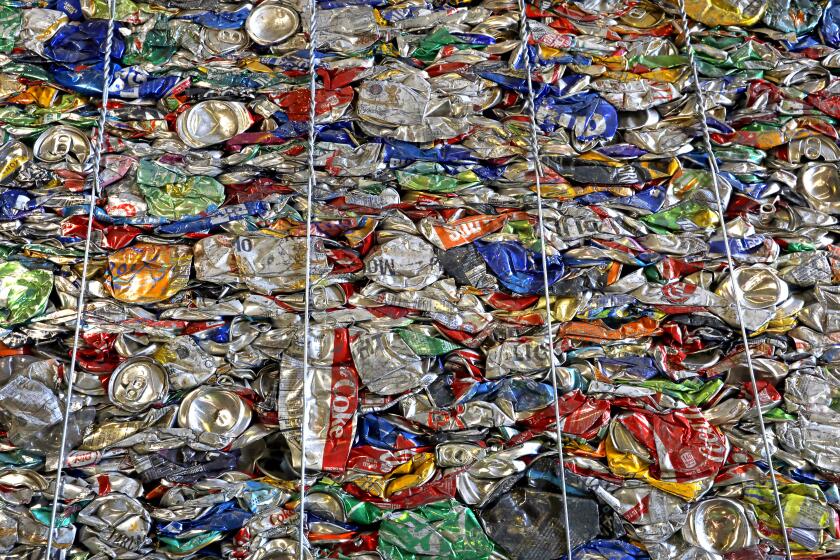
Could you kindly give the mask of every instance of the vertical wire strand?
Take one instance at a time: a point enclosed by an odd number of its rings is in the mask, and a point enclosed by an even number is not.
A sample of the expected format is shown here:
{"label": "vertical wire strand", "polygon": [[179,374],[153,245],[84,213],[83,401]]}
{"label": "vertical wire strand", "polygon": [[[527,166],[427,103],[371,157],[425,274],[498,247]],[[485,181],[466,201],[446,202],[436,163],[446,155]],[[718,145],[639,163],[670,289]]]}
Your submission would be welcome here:
{"label": "vertical wire strand", "polygon": [[743,318],[743,309],[741,303],[744,296],[736,275],[734,261],[729,243],[729,236],[726,228],[725,211],[720,193],[719,170],[712,146],[709,128],[705,114],[705,97],[701,85],[692,41],[691,30],[685,8],[684,0],[677,0],[681,18],[692,79],[696,92],[704,145],[708,157],[716,203],[729,271],[737,318],[749,373],[755,405],[758,409],[758,418],[765,456],[769,469],[772,488],[783,540],[785,556],[787,560],[791,560],[791,553],[784,513],[778,486],[765,424],[760,407],[760,398],[746,329]]}
{"label": "vertical wire strand", "polygon": [[562,511],[566,541],[567,560],[572,560],[572,550],[570,532],[562,432],[559,404],[559,392],[555,359],[547,259],[547,246],[544,219],[541,177],[542,174],[536,120],[536,109],[530,56],[528,50],[528,42],[531,32],[526,12],[525,0],[518,0],[520,15],[520,33],[521,47],[527,83],[529,128],[529,155],[533,158],[538,209],[538,228],[541,246],[541,260],[547,329],[546,340],[548,345],[550,374],[554,396],[554,406],[557,449],[560,465],[560,475],[562,499]]}
{"label": "vertical wire strand", "polygon": [[62,493],[62,474],[66,455],[65,451],[77,364],[77,357],[86,292],[94,214],[101,187],[101,161],[105,140],[105,128],[107,117],[107,106],[109,98],[109,91],[115,22],[116,0],[108,0],[108,19],[104,54],[101,105],[98,120],[97,140],[94,149],[92,191],[89,205],[83,263],[76,313],[71,359],[67,382],[62,429],[54,491],[51,509],[45,560],[50,560],[54,545],[54,536],[59,500]]}
{"label": "vertical wire strand", "polygon": [[309,0],[310,21],[309,42],[309,99],[308,144],[308,171],[306,217],[306,255],[303,334],[304,338],[304,348],[302,373],[303,377],[303,406],[301,424],[301,443],[299,523],[299,560],[306,560],[306,518],[305,514],[306,484],[306,452],[308,432],[307,426],[309,407],[307,384],[309,376],[309,342],[310,316],[312,217],[313,192],[316,186],[315,163],[316,119],[316,57],[317,35],[317,0]]}

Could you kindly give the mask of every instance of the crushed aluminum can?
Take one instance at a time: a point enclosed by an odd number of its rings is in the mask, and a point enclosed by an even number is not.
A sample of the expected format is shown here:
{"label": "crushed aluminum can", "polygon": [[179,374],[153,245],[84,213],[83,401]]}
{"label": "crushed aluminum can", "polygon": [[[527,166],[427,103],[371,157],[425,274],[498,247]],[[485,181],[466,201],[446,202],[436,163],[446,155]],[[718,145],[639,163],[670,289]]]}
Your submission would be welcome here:
{"label": "crushed aluminum can", "polygon": [[163,402],[169,393],[169,384],[167,371],[153,359],[142,357],[127,360],[120,364],[110,376],[108,384],[108,396],[110,401],[119,407],[130,412],[140,412],[156,404]]}
{"label": "crushed aluminum can", "polygon": [[232,440],[241,435],[247,428],[250,423],[252,414],[251,410],[242,398],[234,392],[224,388],[203,386],[198,388],[187,394],[180,406],[178,413],[178,424],[199,434],[207,433],[218,437],[222,440]]}
{"label": "crushed aluminum can", "polygon": [[81,171],[92,151],[90,140],[86,134],[76,127],[65,125],[59,125],[51,128],[46,132],[40,135],[33,147],[33,151],[35,158],[48,163],[66,162],[67,168],[77,171]]}
{"label": "crushed aluminum can", "polygon": [[[277,407],[279,427],[292,439],[301,424],[303,413],[303,397],[314,403],[309,407],[306,422],[311,441],[307,442],[306,468],[330,472],[343,472],[349,455],[356,432],[357,417],[354,412],[358,405],[359,377],[351,362],[348,329],[324,329],[310,347],[314,351],[308,378],[304,387],[302,360],[294,356],[294,348],[283,356],[277,376],[279,399]],[[292,462],[295,467],[299,467],[300,460],[293,458]]]}
{"label": "crushed aluminum can", "polygon": [[734,552],[751,547],[758,543],[758,539],[753,530],[752,525],[745,508],[742,504],[734,500],[726,498],[712,498],[698,504],[689,512],[687,522],[682,529],[682,536],[688,542],[708,552],[722,554]]}
{"label": "crushed aluminum can", "polygon": [[366,276],[372,281],[378,284],[391,289],[417,290],[427,286],[438,280],[443,272],[433,247],[418,237],[412,236],[405,236],[390,240],[380,246],[366,258],[364,266]]}
{"label": "crushed aluminum can", "polygon": [[210,52],[217,55],[224,55],[244,49],[249,45],[249,38],[247,34],[240,30],[219,30],[205,27],[202,31],[202,40]]}
{"label": "crushed aluminum can", "polygon": [[[199,279],[214,283],[241,282],[257,293],[270,294],[277,291],[286,292],[295,292],[301,289],[305,281],[305,238],[284,238],[268,235],[244,235],[233,238],[223,235],[207,237],[196,245],[195,259],[196,275]],[[325,275],[331,270],[322,243],[318,240],[313,240],[310,270],[314,277]]]}
{"label": "crushed aluminum can", "polygon": [[80,511],[78,516],[79,522],[84,526],[80,532],[80,538],[89,544],[92,548],[102,550],[123,550],[129,552],[137,551],[148,542],[148,534],[151,529],[152,523],[149,514],[140,502],[119,492],[95,498]]}
{"label": "crushed aluminum can", "polygon": [[300,22],[298,12],[288,5],[272,1],[268,1],[260,4],[251,11],[245,23],[245,28],[248,34],[255,43],[262,45],[268,45],[280,43],[290,38],[298,29]]}
{"label": "crushed aluminum can", "polygon": [[[774,268],[762,265],[747,266],[735,269],[734,276],[737,280],[740,291],[744,297],[744,304],[750,308],[774,308],[789,298],[789,286],[779,277]],[[734,299],[733,289],[731,285],[733,275],[727,275],[720,283],[715,291],[716,294],[730,300]]]}
{"label": "crushed aluminum can", "polygon": [[245,131],[252,125],[252,119],[250,114],[243,103],[213,100],[200,102],[179,115],[176,124],[178,135],[185,144],[193,148],[202,148],[224,142]]}
{"label": "crushed aluminum can", "polygon": [[188,281],[192,262],[192,252],[190,247],[182,245],[162,245],[147,243],[137,243],[130,247],[111,253],[108,260],[108,276],[107,287],[116,300],[134,303],[149,303],[167,299],[182,290]]}
{"label": "crushed aluminum can", "polygon": [[815,209],[828,213],[840,213],[840,193],[837,189],[837,185],[840,180],[840,175],[835,164],[827,163],[813,162],[802,167],[797,180],[797,189],[809,202]]}
{"label": "crushed aluminum can", "polygon": [[[525,20],[511,0],[445,1],[322,0],[312,14],[299,2],[212,3],[205,0],[117,0],[108,85],[101,82],[108,26],[107,3],[88,0],[9,1],[0,7],[0,556],[17,560],[42,559],[57,485],[55,548],[67,560],[210,557],[241,560],[312,558],[482,560],[564,556],[561,477],[566,480],[574,560],[767,560],[783,556],[785,535],[797,556],[822,557],[837,554],[840,457],[840,250],[837,243],[840,94],[840,1],[686,0],[688,30],[676,4],[637,0],[556,0],[526,7]],[[789,532],[781,535],[757,415],[762,414]],[[73,339],[82,273],[87,275],[78,344]],[[101,169],[92,169],[91,146],[103,131]],[[103,86],[110,94],[106,120],[98,123]],[[719,174],[712,175],[704,132],[706,127]],[[61,485],[55,481],[62,440],[66,445]],[[317,124],[312,152],[308,144],[310,108]],[[317,73],[308,75],[308,55],[314,48]]]}
{"label": "crushed aluminum can", "polygon": [[361,333],[350,342],[350,349],[362,383],[372,392],[383,395],[399,394],[404,391],[416,388],[430,381],[434,376],[428,372],[430,360],[417,355],[403,339],[395,333],[386,332],[371,334]]}
{"label": "crushed aluminum can", "polygon": [[10,184],[25,164],[31,160],[33,156],[31,148],[25,144],[16,140],[10,139],[0,145],[0,184],[6,185]]}
{"label": "crushed aluminum can", "polygon": [[[562,498],[557,494],[521,488],[517,488],[502,496],[494,505],[481,512],[481,519],[490,537],[514,560],[535,560],[541,558],[558,557],[564,554],[566,547],[565,535],[562,519],[556,514],[562,506],[559,502]],[[598,528],[598,505],[594,500],[568,497],[568,508],[573,514],[569,516],[571,535],[574,540],[570,544],[573,549],[596,537]],[[513,518],[527,520],[525,523],[510,523]]]}
{"label": "crushed aluminum can", "polygon": [[438,444],[435,450],[437,465],[441,467],[460,467],[469,466],[482,459],[486,456],[487,450],[480,445],[466,442],[450,442]]}

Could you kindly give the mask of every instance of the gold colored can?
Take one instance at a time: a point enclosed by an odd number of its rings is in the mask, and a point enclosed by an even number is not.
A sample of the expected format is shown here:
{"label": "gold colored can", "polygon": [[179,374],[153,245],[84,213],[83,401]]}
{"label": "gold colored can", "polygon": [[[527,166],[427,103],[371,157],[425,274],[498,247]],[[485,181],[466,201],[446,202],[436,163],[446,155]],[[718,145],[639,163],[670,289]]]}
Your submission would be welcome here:
{"label": "gold colored can", "polygon": [[114,298],[120,301],[132,303],[151,303],[168,299],[186,287],[190,273],[192,261],[192,252],[190,246],[180,245],[161,245],[149,243],[139,243],[117,251],[109,255],[107,271],[107,285]]}
{"label": "gold colored can", "polygon": [[17,140],[11,140],[0,146],[0,184],[7,184],[15,177],[22,167],[32,159],[32,153],[28,146]]}
{"label": "gold colored can", "polygon": [[709,26],[751,26],[758,22],[764,13],[768,3],[757,0],[735,0],[731,2],[726,0],[686,0],[685,5],[686,14],[692,19]]}
{"label": "gold colored can", "polygon": [[363,490],[373,495],[384,498],[388,498],[395,493],[404,490],[417,487],[429,481],[436,471],[434,453],[419,453],[408,461],[398,466],[392,471],[385,475],[367,475],[354,480],[353,483]]}
{"label": "gold colored can", "polygon": [[623,15],[619,17],[619,21],[623,24],[638,29],[648,29],[656,26],[663,22],[664,18],[664,12],[652,4],[645,1],[634,6]]}

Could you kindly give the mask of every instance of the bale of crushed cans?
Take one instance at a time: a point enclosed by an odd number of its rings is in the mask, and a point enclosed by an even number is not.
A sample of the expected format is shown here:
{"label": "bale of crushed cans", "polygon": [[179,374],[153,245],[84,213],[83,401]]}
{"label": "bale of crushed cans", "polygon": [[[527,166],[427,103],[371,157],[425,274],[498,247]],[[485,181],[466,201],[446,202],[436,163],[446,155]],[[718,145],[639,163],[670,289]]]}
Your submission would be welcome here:
{"label": "bale of crushed cans", "polygon": [[[700,106],[678,3],[652,0],[555,0],[527,5],[530,38],[523,49],[518,5],[511,0],[318,0],[314,21],[308,3],[116,0],[115,37],[107,49],[107,0],[0,0],[0,560],[45,559],[55,498],[52,559],[195,559],[518,560],[564,558],[569,544],[576,560],[767,560],[785,557],[784,540],[798,559],[840,555],[840,244],[833,243],[840,230],[840,1],[685,0],[705,106]],[[309,45],[316,46],[316,183],[308,209]],[[531,61],[546,236],[541,244],[525,62]],[[112,70],[100,170],[94,165],[106,55]],[[721,223],[702,132],[706,123],[717,163],[725,223]],[[758,419],[765,421],[783,519],[779,515]],[[78,297],[87,271],[79,345],[74,343]],[[310,326],[304,334],[306,271],[311,275]],[[742,343],[734,299],[740,293],[748,345]],[[553,355],[547,341],[547,309],[553,320]],[[543,252],[551,297],[543,295]],[[557,430],[562,431],[563,465],[557,457]],[[730,270],[722,227],[736,264]]]}

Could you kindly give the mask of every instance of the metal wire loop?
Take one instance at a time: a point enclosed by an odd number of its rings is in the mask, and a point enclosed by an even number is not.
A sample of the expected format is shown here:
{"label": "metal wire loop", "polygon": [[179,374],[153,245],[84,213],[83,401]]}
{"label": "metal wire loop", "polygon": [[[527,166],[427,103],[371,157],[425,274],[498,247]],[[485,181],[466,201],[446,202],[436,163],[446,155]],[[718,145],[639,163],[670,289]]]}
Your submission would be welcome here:
{"label": "metal wire loop", "polygon": [[92,232],[96,204],[101,188],[101,160],[104,147],[110,79],[112,69],[111,61],[116,14],[116,0],[108,0],[108,20],[103,64],[101,104],[97,126],[97,140],[94,146],[93,161],[92,193],[90,198],[82,270],[78,295],[70,366],[67,376],[67,386],[64,405],[62,430],[58,455],[58,460],[45,555],[45,560],[51,559],[53,549],[59,500],[63,494],[62,477],[66,454],[65,450],[67,439],[77,363],[77,356],[86,296]]}
{"label": "metal wire loop", "polygon": [[316,186],[315,159],[316,125],[316,77],[317,15],[317,0],[308,0],[310,22],[308,59],[309,83],[308,151],[308,169],[306,219],[306,255],[303,334],[304,342],[303,364],[302,368],[303,398],[300,450],[301,454],[300,470],[299,533],[299,560],[305,560],[307,548],[305,504],[306,496],[306,455],[308,432],[309,395],[307,391],[309,375],[309,343],[311,292],[312,210],[313,192]]}
{"label": "metal wire loop", "polygon": [[538,207],[538,227],[541,250],[541,262],[543,277],[543,293],[545,301],[546,325],[546,340],[549,351],[549,367],[554,396],[554,406],[557,449],[560,465],[560,478],[563,507],[562,511],[566,541],[567,560],[572,560],[572,554],[568,509],[561,422],[559,404],[559,393],[555,358],[547,259],[547,246],[544,218],[541,177],[542,176],[536,119],[536,107],[530,55],[528,49],[528,41],[531,34],[524,0],[518,0],[520,15],[520,32],[521,48],[527,82],[529,127],[530,131],[528,156],[532,159],[533,164]]}
{"label": "metal wire loop", "polygon": [[696,91],[698,112],[700,117],[704,148],[707,153],[716,203],[717,214],[719,218],[729,272],[732,279],[731,283],[736,313],[750,378],[755,406],[759,407],[758,420],[763,444],[765,459],[769,468],[771,483],[782,535],[786,560],[791,560],[791,553],[784,513],[773,464],[770,445],[764,420],[760,410],[760,397],[755,374],[748,337],[744,324],[742,303],[744,295],[735,275],[735,266],[729,241],[729,235],[726,229],[725,209],[721,198],[719,179],[719,170],[711,142],[710,132],[705,113],[705,95],[700,81],[695,52],[692,41],[692,33],[686,12],[684,0],[677,0],[681,18],[693,85]]}

